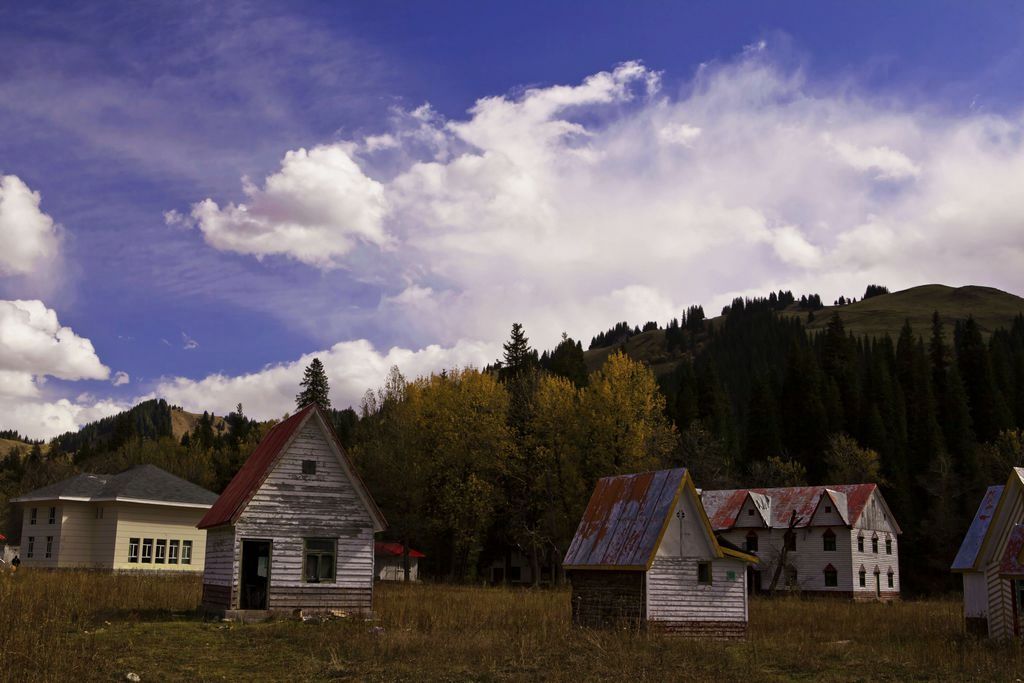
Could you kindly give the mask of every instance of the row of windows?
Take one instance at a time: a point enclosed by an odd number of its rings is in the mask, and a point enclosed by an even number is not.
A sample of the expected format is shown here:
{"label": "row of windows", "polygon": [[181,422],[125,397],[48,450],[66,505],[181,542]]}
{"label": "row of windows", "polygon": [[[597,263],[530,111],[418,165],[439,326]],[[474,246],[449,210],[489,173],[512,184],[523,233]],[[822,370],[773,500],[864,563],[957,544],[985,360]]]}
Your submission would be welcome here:
{"label": "row of windows", "polygon": [[[828,528],[822,535],[823,551],[832,552],[837,551],[836,540],[836,535]],[[759,548],[759,536],[754,532],[748,532],[744,549],[748,552],[756,552]],[[787,533],[784,537],[786,550],[792,552],[796,552],[796,533]],[[878,537],[872,537],[872,553],[879,554],[879,541]],[[892,539],[885,539],[885,553],[892,555]],[[858,536],[858,552],[864,552],[864,536]]]}
{"label": "row of windows", "polygon": [[[825,587],[838,587],[838,571],[830,565],[823,570]],[[795,567],[789,566],[786,572],[786,582],[788,586],[797,586],[798,574]],[[858,582],[860,587],[866,587],[866,571],[862,568],[858,574]],[[887,584],[889,588],[894,588],[894,571],[890,568],[887,574]]]}
{"label": "row of windows", "polygon": [[[862,568],[858,573],[858,582],[860,587],[866,587],[866,571]],[[894,588],[894,573],[891,568],[887,573],[887,586],[890,588]]]}
{"label": "row of windows", "polygon": [[[31,558],[35,557],[35,536],[29,536],[28,539],[26,557]],[[48,559],[52,557],[53,545],[54,536],[46,536],[45,554],[45,558]]]}
{"label": "row of windows", "polygon": [[[178,564],[191,565],[193,541],[189,540],[180,541],[173,539],[129,538],[128,561],[132,563]],[[141,541],[141,557],[140,554],[140,539]]]}
{"label": "row of windows", "polygon": [[[38,517],[38,508],[30,508],[30,519],[29,521],[30,525],[36,525]],[[56,520],[56,507],[50,507],[48,513],[48,524],[55,524]]]}

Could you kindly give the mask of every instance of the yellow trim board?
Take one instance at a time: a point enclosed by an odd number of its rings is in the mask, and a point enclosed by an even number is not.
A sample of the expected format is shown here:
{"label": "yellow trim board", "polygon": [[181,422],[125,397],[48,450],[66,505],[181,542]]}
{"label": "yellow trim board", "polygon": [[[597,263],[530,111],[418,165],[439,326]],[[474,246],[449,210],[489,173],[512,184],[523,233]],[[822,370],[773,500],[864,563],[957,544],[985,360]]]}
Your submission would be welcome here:
{"label": "yellow trim board", "polygon": [[722,552],[726,555],[748,562],[755,564],[759,562],[759,558],[741,551],[732,550],[731,548],[722,547]]}

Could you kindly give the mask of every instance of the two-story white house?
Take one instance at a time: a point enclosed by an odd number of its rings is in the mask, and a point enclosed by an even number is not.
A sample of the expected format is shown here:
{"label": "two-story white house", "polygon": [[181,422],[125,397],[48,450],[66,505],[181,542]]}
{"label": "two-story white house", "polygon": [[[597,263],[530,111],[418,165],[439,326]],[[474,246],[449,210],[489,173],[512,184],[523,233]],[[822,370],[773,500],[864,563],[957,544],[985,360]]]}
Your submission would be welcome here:
{"label": "two-story white house", "polygon": [[876,484],[855,484],[761,489],[702,491],[702,501],[714,530],[719,536],[757,556],[760,562],[748,574],[748,588],[753,592],[769,590],[777,573],[776,588],[840,596],[858,600],[889,600],[898,598],[900,590],[900,572],[898,558],[898,538],[901,530]]}
{"label": "two-story white house", "polygon": [[217,495],[152,465],[139,465],[117,475],[82,474],[30,492],[10,501],[21,508],[23,516],[20,547],[22,568],[77,568],[119,570],[186,571],[201,572],[204,565],[206,532],[196,528],[196,524],[217,499]]}

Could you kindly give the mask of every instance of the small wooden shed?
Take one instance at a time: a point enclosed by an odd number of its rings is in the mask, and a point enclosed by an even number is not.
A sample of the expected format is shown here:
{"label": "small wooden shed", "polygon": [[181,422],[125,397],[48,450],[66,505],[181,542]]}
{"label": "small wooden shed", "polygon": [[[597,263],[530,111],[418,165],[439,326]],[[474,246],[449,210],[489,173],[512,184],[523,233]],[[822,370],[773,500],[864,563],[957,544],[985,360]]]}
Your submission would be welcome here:
{"label": "small wooden shed", "polygon": [[1024,468],[1014,467],[1004,487],[989,487],[983,498],[951,568],[953,572],[962,573],[964,589],[964,611],[965,623],[968,630],[982,632],[995,639],[1006,640],[1024,637],[1024,516]]}
{"label": "small wooden shed", "polygon": [[572,585],[573,623],[585,626],[613,626],[625,624],[666,630],[685,635],[723,638],[746,637],[748,612],[746,570],[757,558],[719,540],[714,533],[692,480],[686,468],[608,477],[599,480],[563,563]]}
{"label": "small wooden shed", "polygon": [[350,462],[324,412],[310,404],[272,428],[197,526],[207,530],[202,604],[207,611],[230,613],[240,610],[292,612],[297,609],[314,611],[332,609],[360,612],[371,611],[374,570],[374,533],[385,529],[385,521]]}

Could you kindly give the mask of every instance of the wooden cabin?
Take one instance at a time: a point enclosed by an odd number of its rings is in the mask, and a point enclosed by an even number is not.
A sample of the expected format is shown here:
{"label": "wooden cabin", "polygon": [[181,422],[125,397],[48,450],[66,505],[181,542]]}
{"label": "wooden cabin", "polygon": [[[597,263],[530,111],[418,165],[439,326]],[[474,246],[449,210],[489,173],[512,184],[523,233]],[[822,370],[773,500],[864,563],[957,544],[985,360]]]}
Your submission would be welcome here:
{"label": "wooden cabin", "polygon": [[964,616],[966,630],[985,634],[994,639],[1007,640],[1024,636],[1021,613],[1024,603],[1024,468],[1012,468],[1006,485],[989,487],[984,496],[950,570],[962,574],[964,590]]}
{"label": "wooden cabin", "polygon": [[572,585],[572,615],[574,624],[585,626],[613,626],[627,624],[637,627],[661,629],[685,635],[724,638],[746,637],[749,604],[745,588],[747,567],[758,559],[716,538],[688,470],[678,469],[609,477],[599,480],[563,563]]}
{"label": "wooden cabin", "polygon": [[799,591],[806,594],[846,598],[858,601],[897,600],[900,594],[899,544],[900,528],[876,483],[704,491],[701,497],[715,533],[759,558],[758,563],[750,568],[748,589],[752,592],[767,591],[778,573],[775,589]]}
{"label": "wooden cabin", "polygon": [[208,533],[202,603],[207,611],[245,618],[244,611],[269,612],[319,611],[331,609],[359,612],[371,611],[374,571],[374,533],[385,529],[385,520],[356,473],[325,414],[312,404],[277,425],[267,434],[198,525]]}
{"label": "wooden cabin", "polygon": [[217,495],[152,465],[139,465],[117,475],[82,474],[24,494],[12,500],[22,511],[20,558],[23,568],[74,568],[123,571],[198,572],[203,570],[206,533],[195,526],[217,499]]}

